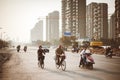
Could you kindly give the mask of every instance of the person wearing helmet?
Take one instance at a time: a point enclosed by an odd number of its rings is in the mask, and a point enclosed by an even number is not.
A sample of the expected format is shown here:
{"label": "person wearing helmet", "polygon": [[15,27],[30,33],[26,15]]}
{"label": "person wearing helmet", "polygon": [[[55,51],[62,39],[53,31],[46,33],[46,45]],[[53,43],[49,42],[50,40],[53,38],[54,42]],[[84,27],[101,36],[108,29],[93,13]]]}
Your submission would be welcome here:
{"label": "person wearing helmet", "polygon": [[44,50],[43,50],[41,45],[40,45],[38,50],[37,51],[38,57],[38,61],[41,59],[44,64],[44,60],[45,56],[44,57],[45,53]]}
{"label": "person wearing helmet", "polygon": [[[57,48],[55,52],[56,56],[57,63],[58,65],[62,63],[62,62],[65,58],[65,54],[63,50],[61,45],[60,44],[58,48]],[[60,60],[61,57],[61,62]]]}

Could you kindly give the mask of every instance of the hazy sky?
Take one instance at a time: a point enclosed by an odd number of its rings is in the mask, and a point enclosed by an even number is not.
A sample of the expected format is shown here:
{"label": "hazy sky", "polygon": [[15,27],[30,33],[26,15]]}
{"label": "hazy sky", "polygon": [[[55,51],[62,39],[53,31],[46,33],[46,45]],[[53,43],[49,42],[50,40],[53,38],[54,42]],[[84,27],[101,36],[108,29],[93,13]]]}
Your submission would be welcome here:
{"label": "hazy sky", "polygon": [[[38,20],[38,18],[45,19],[45,16],[49,13],[55,10],[61,11],[61,0],[0,0],[0,27],[2,27],[2,29],[0,29],[0,34],[2,33],[3,36],[11,36],[9,37],[13,40],[22,41],[26,41],[24,42],[30,41],[30,31],[34,26],[35,24]],[[112,14],[114,11],[114,0],[87,0],[87,4],[88,4],[92,2],[101,2],[108,3],[109,13],[110,14]]]}

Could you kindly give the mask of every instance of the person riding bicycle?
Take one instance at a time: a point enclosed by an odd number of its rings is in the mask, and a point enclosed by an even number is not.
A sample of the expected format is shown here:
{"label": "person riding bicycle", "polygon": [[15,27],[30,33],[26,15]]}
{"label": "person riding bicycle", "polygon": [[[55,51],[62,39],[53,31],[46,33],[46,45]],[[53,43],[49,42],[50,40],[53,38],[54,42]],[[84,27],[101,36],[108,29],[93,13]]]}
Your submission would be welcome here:
{"label": "person riding bicycle", "polygon": [[[63,61],[65,58],[65,54],[63,50],[61,45],[59,45],[59,46],[56,50],[56,52],[55,50],[57,63],[59,66]],[[60,60],[61,60],[61,61],[60,62]]]}
{"label": "person riding bicycle", "polygon": [[40,44],[38,51],[37,50],[38,58],[38,62],[41,58],[42,62],[43,63],[44,63],[45,55],[44,57],[45,53],[44,50],[43,50],[41,45]]}

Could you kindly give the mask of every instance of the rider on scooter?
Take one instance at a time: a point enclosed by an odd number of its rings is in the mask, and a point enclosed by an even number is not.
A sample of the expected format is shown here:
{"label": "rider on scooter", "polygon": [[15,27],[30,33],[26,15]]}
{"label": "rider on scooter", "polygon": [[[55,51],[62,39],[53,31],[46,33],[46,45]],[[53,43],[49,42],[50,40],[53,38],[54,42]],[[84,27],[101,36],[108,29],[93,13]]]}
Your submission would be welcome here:
{"label": "rider on scooter", "polygon": [[23,49],[25,53],[27,50],[27,46],[24,46],[24,49]]}
{"label": "rider on scooter", "polygon": [[87,64],[88,60],[90,60],[94,63],[95,62],[91,60],[93,60],[91,56],[90,57],[91,53],[91,52],[89,48],[87,47],[83,47],[83,49],[80,53],[81,56],[79,68],[81,64],[82,66],[82,62],[85,64]]}
{"label": "rider on scooter", "polygon": [[19,44],[16,48],[17,48],[17,52],[19,52],[21,47]]}

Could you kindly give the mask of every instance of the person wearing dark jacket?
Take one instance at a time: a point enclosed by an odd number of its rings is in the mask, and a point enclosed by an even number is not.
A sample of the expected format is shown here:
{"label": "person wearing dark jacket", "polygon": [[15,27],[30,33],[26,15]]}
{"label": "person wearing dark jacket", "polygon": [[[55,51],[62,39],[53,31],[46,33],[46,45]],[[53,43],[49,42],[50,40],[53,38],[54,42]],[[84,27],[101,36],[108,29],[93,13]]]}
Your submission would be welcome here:
{"label": "person wearing dark jacket", "polygon": [[45,55],[44,57],[45,53],[44,50],[43,50],[41,45],[40,44],[38,51],[37,49],[38,61],[41,59],[44,64]]}
{"label": "person wearing dark jacket", "polygon": [[[58,63],[60,65],[65,58],[65,52],[63,50],[61,45],[60,44],[58,48],[57,48],[55,52],[57,61],[57,65]],[[60,59],[61,57],[61,61]]]}

